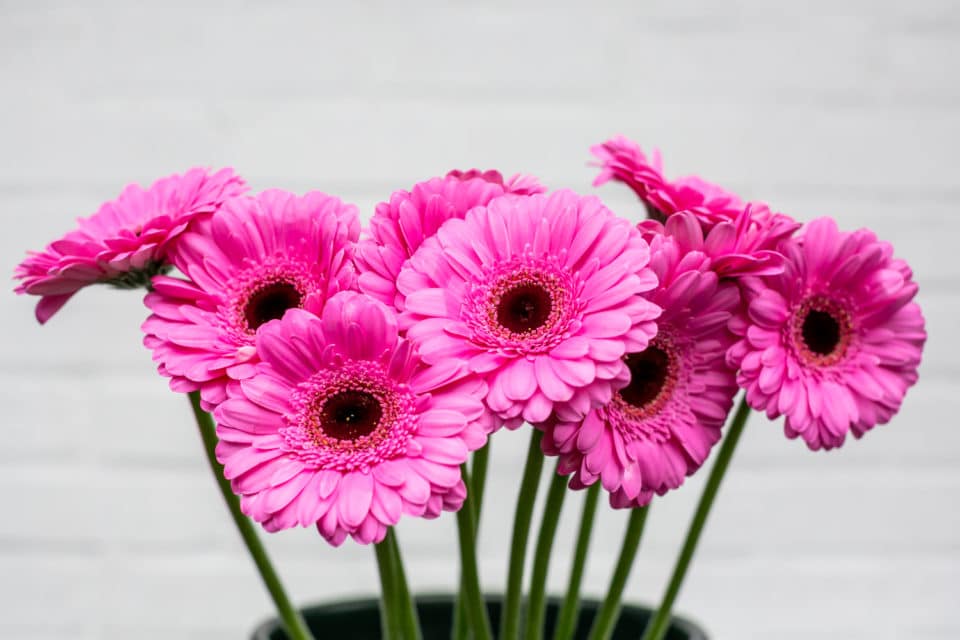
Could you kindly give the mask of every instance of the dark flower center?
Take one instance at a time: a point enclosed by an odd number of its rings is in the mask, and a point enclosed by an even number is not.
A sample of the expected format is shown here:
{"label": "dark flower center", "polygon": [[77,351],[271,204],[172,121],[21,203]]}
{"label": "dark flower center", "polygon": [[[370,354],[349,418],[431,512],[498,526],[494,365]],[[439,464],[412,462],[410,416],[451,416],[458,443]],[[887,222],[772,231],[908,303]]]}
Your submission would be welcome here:
{"label": "dark flower center", "polygon": [[293,284],[283,281],[279,281],[265,285],[254,292],[248,299],[244,308],[244,317],[250,331],[255,331],[262,325],[268,321],[281,318],[288,309],[300,307],[301,301],[301,293]]}
{"label": "dark flower center", "polygon": [[542,326],[549,319],[552,309],[552,300],[549,292],[542,286],[530,283],[517,285],[503,293],[497,306],[497,320],[501,326],[515,333],[525,333],[533,331]]}
{"label": "dark flower center", "polygon": [[823,356],[831,355],[840,343],[841,337],[841,326],[835,317],[825,310],[811,309],[802,322],[801,332],[804,343],[811,352]]}
{"label": "dark flower center", "polygon": [[330,396],[325,402],[320,414],[320,425],[324,433],[330,437],[340,440],[354,441],[372,433],[378,426],[383,412],[380,402],[374,395],[363,391],[345,390]]}
{"label": "dark flower center", "polygon": [[625,362],[630,371],[631,377],[630,383],[619,391],[620,395],[624,401],[637,408],[642,408],[657,398],[664,387],[670,372],[670,359],[667,352],[656,346],[651,345],[642,352],[626,355]]}

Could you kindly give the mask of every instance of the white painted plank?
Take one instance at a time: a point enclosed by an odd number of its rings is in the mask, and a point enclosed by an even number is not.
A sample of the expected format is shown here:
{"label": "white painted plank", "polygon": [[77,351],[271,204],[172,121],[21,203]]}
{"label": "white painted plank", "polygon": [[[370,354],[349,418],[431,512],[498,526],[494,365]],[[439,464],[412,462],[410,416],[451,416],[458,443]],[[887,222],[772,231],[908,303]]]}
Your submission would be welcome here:
{"label": "white painted plank", "polygon": [[[726,549],[790,551],[800,545],[808,552],[836,553],[867,550],[878,553],[885,549],[904,551],[914,548],[954,550],[960,526],[960,512],[944,508],[944,492],[960,490],[960,474],[955,467],[890,466],[846,468],[841,457],[828,459],[796,450],[798,456],[807,455],[807,468],[795,463],[790,468],[772,469],[760,463],[734,468],[726,479],[724,495],[732,496],[718,511],[712,527],[712,540]],[[229,535],[225,513],[206,470],[198,460],[197,466],[130,466],[86,461],[39,462],[28,459],[22,463],[6,462],[0,472],[0,481],[19,489],[6,498],[6,510],[17,515],[0,523],[0,536],[13,548],[85,550],[103,544],[150,550],[184,550],[195,544],[208,549]],[[491,495],[507,497],[494,503],[485,516],[494,547],[501,553],[507,548],[503,534],[510,526],[521,448],[498,457],[490,483]],[[671,527],[662,534],[652,533],[651,544],[673,541],[697,498],[705,475],[699,474],[656,506]],[[430,523],[417,522],[410,527],[430,527],[411,537],[409,544],[414,555],[429,554],[436,544]],[[897,527],[888,526],[891,505],[896,505]],[[496,443],[502,448],[509,438]]]}
{"label": "white painted plank", "polygon": [[[922,638],[932,640],[952,637],[960,628],[956,619],[944,615],[957,596],[953,577],[960,566],[934,558],[849,556],[818,561],[801,555],[784,559],[704,556],[696,559],[690,583],[682,594],[678,610],[702,623],[717,639],[784,637]],[[92,563],[90,568],[107,585],[83,605],[104,619],[88,637],[119,637],[120,632],[147,629],[157,636],[163,631],[178,637],[203,630],[218,635],[232,632],[239,638],[269,612],[266,597],[240,555],[196,554],[143,560],[138,556],[119,555]],[[318,556],[301,556],[295,566],[282,565],[291,591],[303,601],[371,595],[363,585],[374,582],[373,561],[369,553],[348,563],[328,557],[321,551]],[[657,598],[669,564],[646,549],[641,552],[625,592],[630,602],[651,602]],[[455,570],[433,557],[407,562],[426,592],[454,584]],[[15,614],[0,621],[0,631],[24,629],[44,611],[26,588],[10,609]],[[39,566],[2,557],[0,567],[7,572],[32,568],[36,581],[54,585],[72,574],[64,566]],[[585,584],[588,597],[602,593],[612,563],[594,555],[589,563]],[[553,590],[561,589],[569,565],[560,556],[552,567]]]}
{"label": "white painted plank", "polygon": [[[70,183],[89,180],[110,184],[131,180],[145,181],[192,164],[234,165],[241,172],[271,177],[271,184],[293,179],[344,181],[372,176],[394,176],[400,185],[463,163],[510,166],[541,174],[548,182],[584,188],[593,174],[583,170],[588,146],[619,132],[670,151],[669,170],[678,173],[699,172],[723,183],[748,184],[762,193],[766,185],[801,184],[807,191],[840,186],[868,193],[879,190],[951,193],[953,141],[960,139],[960,116],[954,109],[927,113],[922,118],[908,110],[829,107],[820,103],[748,104],[716,105],[705,111],[701,100],[648,102],[639,107],[628,102],[540,102],[507,98],[470,102],[416,99],[380,101],[336,97],[328,100],[217,99],[213,112],[202,98],[120,98],[77,101],[66,115],[49,106],[17,103],[0,125],[0,134],[21,152],[0,160],[0,169],[9,181],[49,188],[61,174]],[[42,133],[24,123],[37,122],[44,137],[71,141],[53,154],[34,142]],[[876,140],[896,151],[897,161],[875,151]],[[89,162],[90,149],[97,149],[99,162]]]}
{"label": "white painted plank", "polygon": [[[0,406],[5,406],[5,442],[0,454],[0,462],[23,464],[91,463],[132,473],[141,471],[147,476],[157,469],[178,470],[199,465],[199,441],[185,397],[168,392],[162,379],[149,373],[130,377],[110,372],[80,380],[70,373],[55,375],[33,371],[29,374],[0,374]],[[801,442],[785,439],[780,422],[771,423],[759,414],[752,419],[750,436],[743,442],[738,466],[775,473],[778,469],[808,472],[822,467],[887,469],[891,466],[946,469],[960,467],[960,431],[945,417],[960,414],[960,402],[953,381],[925,380],[908,393],[903,410],[890,424],[879,426],[862,439],[832,453],[810,453]],[[502,459],[502,473],[522,461],[520,452]],[[514,440],[505,433],[496,437],[494,446],[501,451],[500,439]]]}
{"label": "white painted plank", "polygon": [[[6,30],[29,45],[14,51],[20,72],[64,77],[59,86],[35,86],[36,92],[79,95],[137,95],[147,98],[170,93],[243,96],[284,93],[290,95],[328,97],[333,90],[372,96],[482,96],[506,92],[569,99],[590,91],[643,100],[652,85],[668,95],[702,96],[741,103],[744,92],[763,85],[778,96],[796,99],[815,94],[841,100],[904,99],[905,95],[892,90],[890,81],[906,80],[911,88],[922,88],[926,102],[958,98],[956,89],[933,74],[908,72],[906,61],[931,70],[942,51],[924,46],[903,49],[886,37],[914,38],[925,22],[902,34],[907,20],[928,20],[951,11],[940,2],[907,10],[897,19],[870,11],[864,3],[825,3],[816,9],[806,2],[799,17],[752,2],[733,9],[698,2],[677,10],[668,3],[634,3],[623,1],[608,4],[603,12],[588,4],[569,4],[561,10],[550,5],[506,6],[496,11],[464,4],[436,3],[401,6],[379,3],[355,3],[324,10],[308,4],[255,6],[241,13],[214,6],[168,6],[154,12],[116,2],[106,16],[81,8],[59,7],[14,13]],[[210,72],[177,69],[179,60],[195,61]],[[437,28],[439,22],[473,27],[449,29]],[[177,58],[160,54],[171,45],[177,48]],[[791,56],[801,48],[805,54],[801,65]],[[922,29],[924,44],[937,39]],[[137,51],[139,55],[117,56],[115,51]],[[252,33],[251,46],[236,45]],[[627,71],[642,68],[642,81]],[[151,29],[135,28],[149,20]],[[815,35],[820,46],[808,46]]]}

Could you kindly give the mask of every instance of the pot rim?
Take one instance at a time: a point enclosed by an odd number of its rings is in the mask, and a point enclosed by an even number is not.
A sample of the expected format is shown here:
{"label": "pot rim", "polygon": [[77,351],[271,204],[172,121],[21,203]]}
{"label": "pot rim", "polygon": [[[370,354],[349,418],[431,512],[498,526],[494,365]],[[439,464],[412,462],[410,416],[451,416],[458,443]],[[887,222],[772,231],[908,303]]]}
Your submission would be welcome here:
{"label": "pot rim", "polygon": [[[299,609],[305,616],[321,614],[334,611],[341,613],[353,610],[359,613],[379,607],[380,601],[378,597],[360,596],[352,598],[345,598],[308,605]],[[672,615],[670,627],[687,634],[690,640],[708,640],[706,632],[693,621],[683,616]],[[423,604],[434,605],[449,604],[455,600],[456,594],[438,592],[427,593],[414,595],[414,599],[418,605]],[[253,635],[254,640],[267,639],[280,627],[279,618],[271,617],[258,624]],[[644,604],[624,603],[623,610],[653,612],[653,608]],[[487,603],[501,603],[503,599],[502,594],[485,594],[484,598]],[[580,606],[599,607],[600,601],[593,598],[581,598]],[[548,605],[558,605],[562,603],[562,597],[548,597]]]}

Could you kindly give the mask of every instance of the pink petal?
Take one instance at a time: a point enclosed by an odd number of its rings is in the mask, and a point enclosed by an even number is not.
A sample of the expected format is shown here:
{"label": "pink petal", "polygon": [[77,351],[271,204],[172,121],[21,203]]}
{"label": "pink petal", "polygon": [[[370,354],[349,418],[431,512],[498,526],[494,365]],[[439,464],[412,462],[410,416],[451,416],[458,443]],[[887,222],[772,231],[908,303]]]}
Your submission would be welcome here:
{"label": "pink petal", "polygon": [[517,358],[499,375],[498,380],[503,386],[503,391],[506,397],[512,400],[521,401],[528,399],[535,392],[537,379],[534,373],[534,363],[524,358]]}
{"label": "pink petal", "polygon": [[344,475],[340,483],[338,501],[338,512],[340,521],[349,527],[359,527],[369,512],[373,496],[374,481],[372,475],[365,473],[354,472]]}

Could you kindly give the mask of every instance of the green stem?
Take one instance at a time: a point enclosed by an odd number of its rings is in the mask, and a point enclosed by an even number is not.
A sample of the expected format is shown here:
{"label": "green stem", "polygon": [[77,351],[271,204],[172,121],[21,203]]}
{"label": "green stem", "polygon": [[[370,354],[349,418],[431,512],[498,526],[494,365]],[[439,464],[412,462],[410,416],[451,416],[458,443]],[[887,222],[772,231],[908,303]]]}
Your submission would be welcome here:
{"label": "green stem", "polygon": [[641,640],[662,640],[669,626],[672,609],[694,554],[702,531],[721,483],[746,423],[750,410],[745,397],[741,401],[712,468],[691,523],[660,606],[648,625]]}
{"label": "green stem", "polygon": [[385,540],[391,552],[394,583],[396,587],[396,598],[395,603],[397,607],[399,622],[403,629],[404,636],[409,640],[420,640],[422,636],[418,617],[414,602],[410,592],[396,533],[392,527],[388,531]]}
{"label": "green stem", "polygon": [[514,520],[507,585],[503,608],[503,615],[500,628],[500,640],[518,640],[520,627],[523,572],[530,524],[535,503],[544,457],[540,449],[542,432],[536,429],[531,429],[532,433],[520,489],[518,496]]}
{"label": "green stem", "polygon": [[[468,495],[464,508],[468,507],[473,509],[474,522],[476,523],[475,538],[479,535],[480,514],[489,460],[490,440],[487,444],[472,454],[473,459],[469,474],[464,473],[464,480],[468,489]],[[454,613],[452,636],[453,640],[466,640],[469,634],[466,617],[466,605],[464,595],[464,585],[461,577],[460,589]]]}
{"label": "green stem", "polygon": [[609,586],[607,594],[595,618],[587,640],[609,640],[615,627],[621,608],[623,591],[634,561],[642,535],[649,510],[649,505],[632,509],[629,518],[618,562]]}
{"label": "green stem", "polygon": [[546,605],[546,584],[554,539],[564,499],[567,492],[567,477],[559,474],[559,460],[556,471],[550,485],[541,521],[541,525],[535,549],[534,560],[531,576],[527,618],[524,636],[525,640],[542,640]]}
{"label": "green stem", "polygon": [[[475,525],[473,510],[467,503],[457,513],[457,519],[461,560],[462,580],[464,588],[464,598],[468,625],[477,640],[492,640],[492,633],[489,618],[480,585],[477,567]],[[467,477],[467,471],[465,463],[462,468],[465,477]]]}
{"label": "green stem", "polygon": [[[457,599],[454,609],[454,615],[451,630],[451,640],[466,640],[469,636],[469,629],[467,623],[466,587],[462,568]],[[467,474],[467,470],[463,467],[463,480],[467,487],[467,497],[462,509],[473,509],[473,498],[470,478]]]}
{"label": "green stem", "polygon": [[580,526],[574,554],[574,559],[569,578],[567,591],[560,611],[553,640],[572,640],[576,627],[579,610],[579,599],[581,584],[587,556],[601,486],[600,482],[595,482],[587,491],[583,506]]}
{"label": "green stem", "polygon": [[461,577],[460,590],[457,597],[457,601],[454,610],[454,616],[452,624],[451,635],[452,640],[466,640],[469,636],[469,630],[467,624],[466,602],[465,602],[463,581]]}
{"label": "green stem", "polygon": [[218,486],[239,533],[249,552],[274,603],[289,640],[314,640],[301,614],[293,605],[288,597],[251,520],[242,513],[238,497],[233,493],[229,481],[224,477],[223,467],[216,458],[215,450],[217,442],[214,422],[211,416],[201,408],[199,392],[189,392],[189,398],[211,470],[216,478]]}
{"label": "green stem", "polygon": [[473,492],[470,502],[473,506],[475,523],[478,532],[479,529],[481,510],[489,461],[490,440],[486,445],[473,454],[473,461],[470,474],[472,481],[469,487]]}
{"label": "green stem", "polygon": [[398,593],[395,560],[390,543],[386,540],[375,544],[374,549],[377,561],[381,587],[380,609],[381,633],[383,640],[400,640],[404,638],[404,630],[401,619],[398,604]]}

